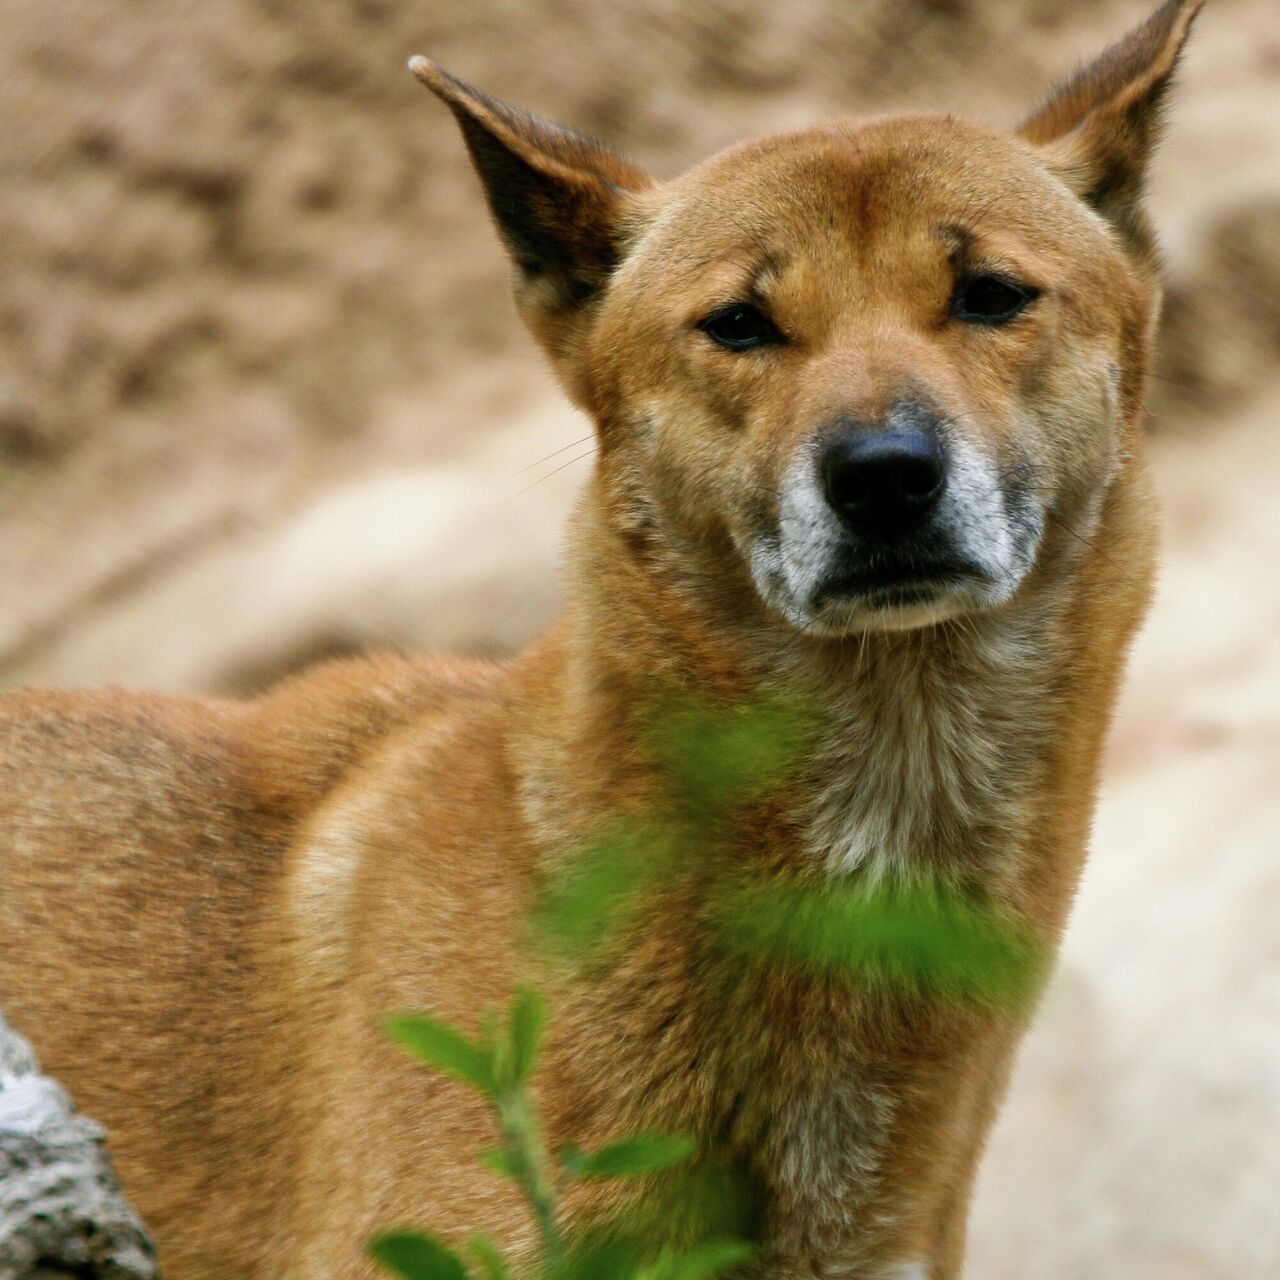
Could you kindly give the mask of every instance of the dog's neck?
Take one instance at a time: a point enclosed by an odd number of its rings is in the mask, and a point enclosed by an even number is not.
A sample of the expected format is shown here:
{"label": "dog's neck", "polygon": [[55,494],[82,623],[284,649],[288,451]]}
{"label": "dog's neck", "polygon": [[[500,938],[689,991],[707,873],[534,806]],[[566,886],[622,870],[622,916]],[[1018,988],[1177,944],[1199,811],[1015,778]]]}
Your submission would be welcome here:
{"label": "dog's neck", "polygon": [[991,889],[1007,871],[1026,822],[1025,799],[1052,732],[1047,695],[1055,680],[1046,642],[1055,611],[1043,600],[963,623],[949,622],[912,634],[868,634],[839,647],[845,652],[812,660],[829,692],[816,760],[810,772],[805,804],[808,845],[803,855],[835,875],[857,871],[873,879],[979,881]]}
{"label": "dog's neck", "polygon": [[[796,696],[814,730],[802,758],[756,813],[746,813],[723,851],[714,826],[687,830],[677,874],[665,879],[616,970],[576,990],[588,1009],[574,1025],[593,1027],[593,1043],[557,1060],[556,1068],[586,1086],[589,1062],[626,1057],[639,1064],[611,1125],[707,1133],[755,1170],[779,1230],[769,1238],[791,1274],[821,1274],[814,1258],[868,1258],[897,1229],[896,1208],[887,1200],[869,1217],[877,1186],[893,1184],[895,1153],[914,1150],[912,1134],[968,1122],[1000,1077],[1004,1042],[982,1019],[1008,1019],[959,1002],[920,1006],[891,994],[887,1005],[785,966],[747,944],[744,967],[721,958],[715,920],[715,877],[696,882],[705,859],[726,856],[768,895],[776,872],[802,882],[847,880],[855,896],[877,881],[974,897],[1046,939],[1061,926],[1082,859],[1102,729],[1132,616],[1106,616],[1107,580],[1088,565],[989,614],[913,632],[818,642],[772,620],[730,580],[656,573],[623,537],[584,522],[578,526],[568,615],[514,674],[521,727],[512,755],[530,834],[552,866],[627,815],[643,816],[665,800],[636,709],[663,703],[673,689],[703,704],[740,708],[770,689]],[[943,1098],[913,1086],[919,1072],[954,1072],[955,1088]],[[621,857],[646,846],[620,843]]]}
{"label": "dog's neck", "polygon": [[1063,682],[1061,647],[1050,643],[1062,615],[1061,601],[1041,594],[995,613],[905,633],[868,633],[820,642],[735,605],[724,584],[703,600],[697,584],[646,573],[642,563],[620,567],[617,538],[587,537],[569,617],[550,641],[551,680],[544,666],[538,677],[557,700],[553,708],[540,696],[536,730],[542,748],[522,755],[535,762],[524,780],[526,809],[547,844],[571,843],[588,832],[566,828],[555,812],[573,794],[569,812],[593,811],[600,824],[616,803],[643,803],[645,758],[636,711],[686,696],[731,707],[780,690],[810,715],[812,734],[802,770],[787,779],[783,807],[791,844],[782,860],[798,871],[858,872],[870,877],[980,879],[991,888],[1008,867],[1009,848],[1026,824],[1023,796],[1043,767],[1054,731],[1051,692]]}

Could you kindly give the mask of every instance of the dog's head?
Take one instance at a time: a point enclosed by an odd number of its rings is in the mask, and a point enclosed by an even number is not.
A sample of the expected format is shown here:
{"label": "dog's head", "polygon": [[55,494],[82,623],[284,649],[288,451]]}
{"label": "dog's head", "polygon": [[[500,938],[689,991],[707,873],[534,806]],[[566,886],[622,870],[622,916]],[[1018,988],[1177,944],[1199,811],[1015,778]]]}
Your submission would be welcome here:
{"label": "dog's head", "polygon": [[691,573],[725,573],[725,550],[767,608],[816,635],[920,626],[1008,601],[1045,558],[1088,540],[1106,494],[1136,443],[1142,387],[1158,296],[1154,245],[1140,202],[1164,94],[1200,0],[1170,0],[1141,27],[1070,81],[1012,135],[936,115],[842,122],[740,145],[661,185],[589,140],[497,103],[420,58],[412,68],[455,112],[516,267],[518,304],[573,397],[596,418],[613,519],[684,558]]}

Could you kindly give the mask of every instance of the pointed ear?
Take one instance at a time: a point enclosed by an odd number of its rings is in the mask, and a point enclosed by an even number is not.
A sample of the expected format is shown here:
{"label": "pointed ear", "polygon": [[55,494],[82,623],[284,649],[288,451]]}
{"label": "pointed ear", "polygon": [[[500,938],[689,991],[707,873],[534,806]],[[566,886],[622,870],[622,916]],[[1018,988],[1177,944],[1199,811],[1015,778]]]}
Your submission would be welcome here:
{"label": "pointed ear", "polygon": [[653,185],[646,175],[584,136],[498,102],[456,78],[424,57],[416,56],[408,64],[415,75],[452,109],[483,185],[492,216],[517,268],[516,294],[527,323],[557,361],[570,353],[583,311],[600,292],[625,248],[627,195]]}
{"label": "pointed ear", "polygon": [[1059,88],[1018,130],[1019,135],[1040,149],[1045,162],[1068,186],[1116,227],[1144,267],[1156,267],[1155,241],[1141,205],[1148,160],[1160,137],[1162,109],[1190,28],[1204,0],[1167,0],[1148,20]]}

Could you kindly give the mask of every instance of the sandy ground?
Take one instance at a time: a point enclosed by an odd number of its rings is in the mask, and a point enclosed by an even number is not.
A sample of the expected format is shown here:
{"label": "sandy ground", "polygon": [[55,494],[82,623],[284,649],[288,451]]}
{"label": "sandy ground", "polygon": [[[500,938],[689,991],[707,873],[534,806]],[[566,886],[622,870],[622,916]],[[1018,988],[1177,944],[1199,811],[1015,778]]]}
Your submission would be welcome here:
{"label": "sandy ground", "polygon": [[[503,266],[449,119],[401,70],[408,53],[423,50],[496,93],[598,133],[664,174],[735,138],[838,113],[928,106],[1010,123],[1074,62],[1123,29],[1143,5],[1009,0],[709,0],[695,8],[667,0],[434,0],[223,0],[218,4],[59,0],[57,23],[43,4],[0,9],[0,684],[106,684],[248,692],[315,656],[389,643],[509,652],[554,615],[560,525],[589,463],[588,427],[561,403],[511,313]],[[1153,446],[1168,526],[1160,597],[1137,651],[1112,746],[1091,865],[1055,984],[1026,1050],[986,1165],[974,1215],[971,1275],[986,1280],[1124,1278],[1268,1280],[1280,1274],[1280,824],[1280,522],[1273,497],[1280,489],[1280,16],[1273,0],[1212,0],[1198,31],[1152,191],[1169,258],[1168,324],[1153,399]]]}

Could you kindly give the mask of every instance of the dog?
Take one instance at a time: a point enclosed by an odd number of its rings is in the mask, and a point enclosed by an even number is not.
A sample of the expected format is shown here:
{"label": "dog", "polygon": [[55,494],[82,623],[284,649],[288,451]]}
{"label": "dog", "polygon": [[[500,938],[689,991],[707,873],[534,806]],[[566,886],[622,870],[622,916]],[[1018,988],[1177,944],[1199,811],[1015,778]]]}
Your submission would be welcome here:
{"label": "dog", "polygon": [[[730,984],[709,927],[696,848],[645,898],[620,956],[581,970],[529,958],[529,906],[570,851],[623,817],[642,821],[667,785],[636,715],[674,692],[725,709],[780,691],[805,707],[806,744],[781,784],[722,823],[714,854],[747,886],[781,878],[816,889],[917,885],[986,903],[1052,954],[1086,853],[1102,745],[1128,645],[1149,601],[1155,534],[1143,454],[1144,386],[1160,302],[1157,251],[1141,198],[1163,106],[1200,0],[1170,0],[1009,134],[939,115],[843,121],[741,144],[663,183],[582,136],[496,102],[422,57],[411,68],[455,115],[514,269],[517,306],[569,395],[595,422],[599,456],[572,526],[564,618],[510,663],[386,655],[322,665],[247,703],[123,693],[16,692],[0,703],[0,1005],[87,1111],[105,1123],[126,1190],[155,1233],[166,1273],[184,1280],[352,1280],[373,1274],[363,1244],[377,1228],[419,1222],[454,1240],[479,1230],[518,1250],[533,1239],[515,1192],[474,1161],[493,1136],[481,1100],[403,1054],[378,1031],[388,1012],[422,1007],[467,1027],[531,975],[550,990],[554,1015],[537,1092],[550,1140],[593,1144],[636,1129],[694,1133],[750,1176],[759,1275],[950,1280],[961,1272],[970,1185],[1031,1005],[838,982],[765,955],[740,957]],[[622,1201],[618,1185],[566,1200],[570,1222]]]}

